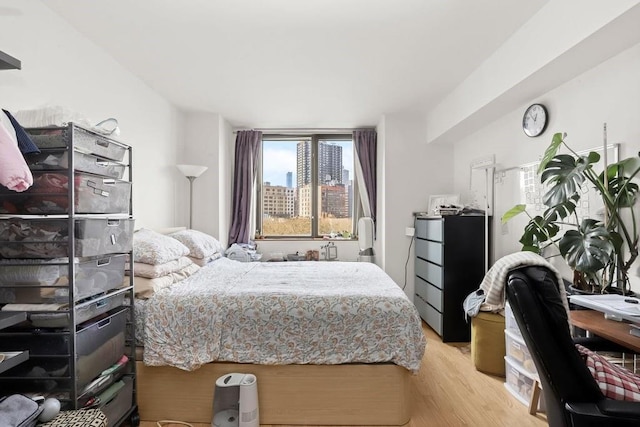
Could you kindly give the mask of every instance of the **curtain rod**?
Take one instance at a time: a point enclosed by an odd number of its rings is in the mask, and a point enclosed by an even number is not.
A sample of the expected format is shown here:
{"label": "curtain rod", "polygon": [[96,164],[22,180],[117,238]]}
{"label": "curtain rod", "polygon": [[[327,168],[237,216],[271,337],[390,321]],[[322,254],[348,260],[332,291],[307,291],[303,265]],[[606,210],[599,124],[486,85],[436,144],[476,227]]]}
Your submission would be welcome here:
{"label": "curtain rod", "polygon": [[[375,127],[366,127],[362,128],[257,128],[245,129],[250,130],[260,131],[264,133],[273,133],[277,134],[298,133],[320,134],[341,133],[350,133],[358,129],[375,129]],[[241,130],[246,130],[238,128],[233,130],[233,133],[236,133]]]}

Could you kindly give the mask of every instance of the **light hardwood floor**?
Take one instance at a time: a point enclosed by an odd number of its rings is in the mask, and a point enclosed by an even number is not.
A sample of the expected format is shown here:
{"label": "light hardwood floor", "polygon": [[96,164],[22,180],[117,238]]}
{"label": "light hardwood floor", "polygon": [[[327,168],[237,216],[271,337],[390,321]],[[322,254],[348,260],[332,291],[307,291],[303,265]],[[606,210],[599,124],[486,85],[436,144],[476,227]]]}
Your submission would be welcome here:
{"label": "light hardwood floor", "polygon": [[[453,426],[496,427],[500,426],[537,427],[547,426],[545,414],[529,415],[527,407],[522,404],[504,388],[504,378],[486,375],[476,371],[468,352],[462,351],[457,344],[443,343],[437,334],[423,323],[423,329],[427,338],[427,347],[420,371],[413,379],[412,420],[404,427],[413,427],[434,426],[438,427]],[[142,422],[141,427],[156,427],[156,422]],[[210,424],[194,424],[194,427],[210,427]],[[179,427],[178,423],[170,426]]]}

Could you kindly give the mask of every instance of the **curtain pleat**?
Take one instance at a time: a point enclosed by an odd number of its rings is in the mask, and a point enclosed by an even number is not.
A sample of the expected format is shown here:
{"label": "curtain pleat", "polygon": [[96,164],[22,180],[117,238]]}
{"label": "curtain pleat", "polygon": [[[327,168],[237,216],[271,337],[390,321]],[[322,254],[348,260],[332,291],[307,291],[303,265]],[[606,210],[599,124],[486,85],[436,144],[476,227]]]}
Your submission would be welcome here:
{"label": "curtain pleat", "polygon": [[355,130],[353,133],[353,138],[355,150],[358,162],[356,169],[356,177],[359,181],[360,192],[365,216],[371,217],[375,225],[376,217],[377,183],[376,179],[377,169],[377,134],[375,130],[370,129],[364,130]]}
{"label": "curtain pleat", "polygon": [[228,244],[239,243],[248,243],[251,236],[251,222],[252,202],[254,195],[254,187],[257,171],[262,138],[262,132],[258,131],[247,130],[237,132],[235,148],[235,163],[233,187],[232,216],[232,221],[229,233]]}

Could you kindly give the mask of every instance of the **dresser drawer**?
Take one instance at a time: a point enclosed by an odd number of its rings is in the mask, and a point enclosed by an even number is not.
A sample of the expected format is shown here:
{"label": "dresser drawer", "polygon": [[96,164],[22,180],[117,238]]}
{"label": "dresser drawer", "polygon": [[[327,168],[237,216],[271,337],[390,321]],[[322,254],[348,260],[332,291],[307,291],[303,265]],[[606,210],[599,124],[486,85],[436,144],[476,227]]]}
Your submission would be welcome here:
{"label": "dresser drawer", "polygon": [[416,239],[416,245],[415,254],[419,257],[437,264],[442,265],[443,263],[443,247],[441,243],[424,240]]}
{"label": "dresser drawer", "polygon": [[439,334],[437,335],[442,335],[442,315],[427,303],[423,299],[417,295],[415,295],[414,303],[422,319],[433,329]]}
{"label": "dresser drawer", "polygon": [[423,260],[418,258],[417,257],[415,267],[415,274],[438,288],[442,289],[443,279],[443,274],[442,267]]}
{"label": "dresser drawer", "polygon": [[416,236],[418,237],[435,241],[443,241],[443,219],[418,219],[416,222]]}
{"label": "dresser drawer", "polygon": [[442,290],[428,283],[419,277],[416,277],[415,286],[415,293],[434,307],[437,311],[442,312]]}

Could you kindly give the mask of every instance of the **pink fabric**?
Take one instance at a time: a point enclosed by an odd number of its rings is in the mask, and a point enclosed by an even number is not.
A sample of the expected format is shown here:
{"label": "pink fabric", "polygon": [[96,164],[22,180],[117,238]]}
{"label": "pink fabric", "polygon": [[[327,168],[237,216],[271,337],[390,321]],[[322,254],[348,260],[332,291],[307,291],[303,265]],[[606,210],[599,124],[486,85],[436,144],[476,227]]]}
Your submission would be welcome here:
{"label": "pink fabric", "polygon": [[31,172],[22,155],[17,145],[12,139],[10,134],[3,124],[0,122],[0,184],[13,191],[20,192],[27,190],[33,183],[33,178]]}
{"label": "pink fabric", "polygon": [[640,377],[625,369],[608,361],[602,356],[589,350],[583,346],[575,344],[578,351],[586,358],[585,362],[589,370],[596,381],[601,391],[606,397],[617,400],[633,401],[640,402]]}

